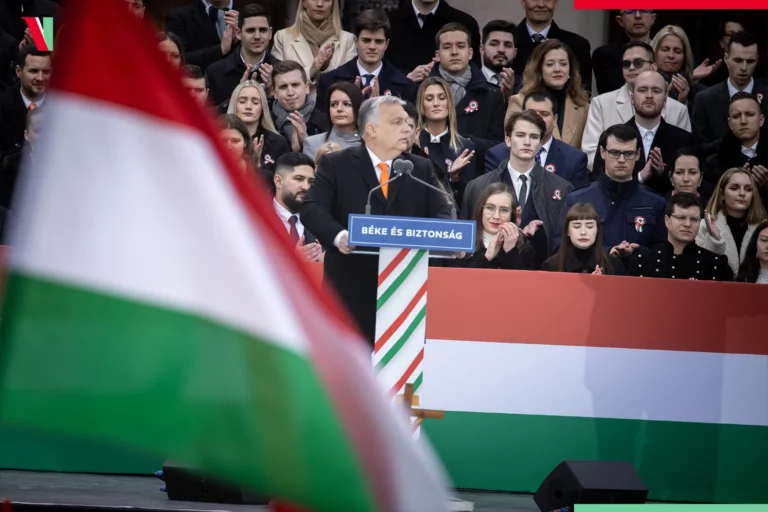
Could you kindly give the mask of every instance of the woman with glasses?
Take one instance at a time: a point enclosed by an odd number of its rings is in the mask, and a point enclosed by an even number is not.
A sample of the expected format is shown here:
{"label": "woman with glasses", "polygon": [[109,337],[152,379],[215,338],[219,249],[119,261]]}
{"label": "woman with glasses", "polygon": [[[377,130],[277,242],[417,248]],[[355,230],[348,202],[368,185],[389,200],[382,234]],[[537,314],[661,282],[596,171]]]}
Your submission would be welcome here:
{"label": "woman with glasses", "polygon": [[620,259],[605,252],[602,245],[602,228],[599,217],[593,206],[587,203],[576,203],[568,210],[565,217],[562,241],[557,253],[546,260],[542,266],[542,270],[550,271],[576,273],[620,275],[624,273],[624,267]]}
{"label": "woman with glasses", "polygon": [[762,284],[768,284],[768,221],[764,221],[757,226],[746,250],[744,260],[741,265],[736,280],[743,282]]}
{"label": "woman with glasses", "polygon": [[532,246],[525,243],[525,237],[518,226],[519,218],[518,206],[515,201],[512,190],[505,183],[494,183],[485,188],[479,198],[474,214],[474,219],[477,223],[476,249],[473,254],[451,262],[449,266],[492,269],[535,270],[535,252]]}
{"label": "woman with glasses", "polygon": [[750,172],[743,168],[732,168],[725,172],[720,179],[704,213],[704,217],[701,221],[696,241],[697,245],[721,255],[725,254],[734,275],[738,273],[739,267],[745,260],[749,243],[758,225],[768,217],[759,195],[757,186]]}
{"label": "woman with glasses", "polygon": [[582,88],[579,65],[573,52],[569,46],[556,39],[550,39],[538,45],[532,54],[525,68],[523,79],[523,87],[519,93],[510,97],[506,118],[514,112],[522,111],[523,100],[533,91],[543,88],[553,95],[557,101],[557,123],[553,132],[554,137],[570,145],[580,149],[583,133],[586,125],[589,103],[589,94]]}

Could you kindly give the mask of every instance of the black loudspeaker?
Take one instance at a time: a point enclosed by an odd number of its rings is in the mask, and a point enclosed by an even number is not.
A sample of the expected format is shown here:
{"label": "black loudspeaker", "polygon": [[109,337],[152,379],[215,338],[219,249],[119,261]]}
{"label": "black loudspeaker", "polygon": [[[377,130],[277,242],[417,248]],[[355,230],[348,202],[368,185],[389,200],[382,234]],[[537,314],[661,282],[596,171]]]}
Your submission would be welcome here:
{"label": "black loudspeaker", "polygon": [[233,504],[266,505],[270,500],[265,496],[236,487],[222,483],[188,467],[172,462],[166,462],[163,467],[162,479],[164,480],[168,498],[172,500],[198,502]]}
{"label": "black loudspeaker", "polygon": [[534,500],[542,512],[550,512],[569,506],[572,511],[574,504],[642,504],[646,501],[648,489],[630,462],[581,461],[563,461],[547,476],[534,496]]}

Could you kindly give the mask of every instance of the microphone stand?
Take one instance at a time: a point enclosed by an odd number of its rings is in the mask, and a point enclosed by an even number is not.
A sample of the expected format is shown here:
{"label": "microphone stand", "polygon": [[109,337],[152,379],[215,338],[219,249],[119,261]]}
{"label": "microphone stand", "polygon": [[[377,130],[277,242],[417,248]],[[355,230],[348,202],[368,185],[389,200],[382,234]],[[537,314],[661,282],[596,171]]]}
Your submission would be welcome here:
{"label": "microphone stand", "polygon": [[452,219],[455,220],[457,219],[457,211],[454,199],[452,195],[445,191],[431,184],[416,177],[412,173],[412,167],[405,167],[404,173],[410,178],[421,184],[442,194],[448,198],[452,208]]}

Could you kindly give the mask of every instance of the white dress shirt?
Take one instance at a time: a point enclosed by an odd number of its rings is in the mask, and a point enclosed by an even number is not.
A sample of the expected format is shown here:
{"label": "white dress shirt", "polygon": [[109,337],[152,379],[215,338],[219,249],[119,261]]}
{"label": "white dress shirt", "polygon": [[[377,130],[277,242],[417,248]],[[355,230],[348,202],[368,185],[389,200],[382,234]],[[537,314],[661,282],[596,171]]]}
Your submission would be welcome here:
{"label": "white dress shirt", "polygon": [[528,23],[526,23],[526,27],[531,38],[533,41],[533,37],[536,33],[540,34],[546,39],[550,30],[551,26],[551,23],[545,28],[539,32],[538,32],[531,27]]}
{"label": "white dress shirt", "polygon": [[540,147],[541,154],[539,158],[537,159],[540,165],[543,167],[547,159],[547,156],[549,152],[550,148],[552,144],[553,137],[550,137],[550,139]]}
{"label": "white dress shirt", "polygon": [[24,95],[23,90],[19,89],[24,103],[26,108],[29,109],[29,106],[33,103],[35,103],[36,107],[40,107],[42,106],[45,99],[45,96],[38,100],[33,102],[33,101],[29,99]]}
{"label": "white dress shirt", "polygon": [[[533,168],[533,167],[522,173],[512,168],[510,163],[507,167],[515,190],[515,194],[521,206],[524,205],[530,195],[532,189],[531,184],[530,174]],[[525,198],[520,198],[520,192],[524,181],[519,178],[524,175],[526,176],[527,190],[527,194]]]}
{"label": "white dress shirt", "polygon": [[748,148],[743,146],[741,148],[741,152],[746,156],[751,159],[751,158],[755,158],[757,155],[757,149],[758,143],[755,143],[755,144]]}
{"label": "white dress shirt", "polygon": [[[392,178],[391,171],[393,160],[383,161],[377,156],[366,146],[366,149],[372,162],[374,170],[376,174],[378,182],[381,182],[381,169],[377,166],[381,163],[385,163],[388,167],[390,172],[390,179]],[[348,230],[343,230],[338,233],[334,239],[333,244],[338,248],[340,239],[343,235],[348,233]]]}
{"label": "white dress shirt", "polygon": [[[727,81],[727,85],[730,97],[741,91],[734,87],[731,82],[729,77]],[[752,93],[754,85],[754,79],[751,79],[749,84],[744,88],[743,92]]]}
{"label": "white dress shirt", "polygon": [[379,65],[377,69],[372,72],[367,71],[366,69],[361,66],[359,59],[356,62],[359,74],[361,78],[361,85],[365,86],[373,84],[366,84],[363,78],[364,75],[368,74],[372,75],[377,78],[378,78],[383,67],[383,60]]}
{"label": "white dress shirt", "polygon": [[649,130],[643,127],[636,123],[636,125],[639,131],[643,145],[646,162],[648,159],[652,144],[653,141],[660,125],[660,121],[655,127]]}
{"label": "white dress shirt", "polygon": [[446,127],[446,130],[442,132],[442,133],[438,135],[435,135],[431,134],[427,129],[427,132],[430,136],[430,143],[437,143],[439,144],[443,136],[448,135],[449,131]]}
{"label": "white dress shirt", "polygon": [[481,69],[483,74],[485,77],[486,81],[495,85],[500,85],[500,74],[483,65]]}
{"label": "white dress shirt", "polygon": [[440,1],[438,0],[435,4],[434,8],[431,11],[427,13],[421,13],[421,11],[416,7],[415,2],[416,1],[412,1],[412,5],[414,10],[415,11],[417,20],[421,28],[423,28],[424,24],[424,22],[419,15],[420,14],[435,14],[436,11],[440,3]]}
{"label": "white dress shirt", "polygon": [[291,216],[295,215],[297,219],[295,226],[300,238],[304,235],[304,228],[301,222],[298,214],[293,214],[280,204],[273,197],[273,205],[276,212],[282,223],[286,229],[286,230],[290,235],[291,228],[291,224],[288,222]]}

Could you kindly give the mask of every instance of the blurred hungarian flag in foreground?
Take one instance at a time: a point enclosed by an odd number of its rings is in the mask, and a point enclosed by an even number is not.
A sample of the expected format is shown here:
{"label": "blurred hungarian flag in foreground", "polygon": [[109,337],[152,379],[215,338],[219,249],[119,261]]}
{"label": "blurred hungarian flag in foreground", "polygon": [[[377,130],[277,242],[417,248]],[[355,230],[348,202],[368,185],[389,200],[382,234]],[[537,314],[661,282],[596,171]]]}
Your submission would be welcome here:
{"label": "blurred hungarian flag in foreground", "polygon": [[372,376],[369,352],[329,297],[322,297],[295,255],[269,200],[252,177],[244,175],[219,142],[214,125],[194,103],[159,51],[151,28],[129,14],[123,0],[78,0],[69,14],[57,51],[53,87],[46,101],[45,127],[33,165],[26,170],[14,217],[0,341],[0,422],[55,434],[104,441],[183,462],[272,497],[316,511],[435,511],[447,508],[446,480],[431,451],[412,442],[407,418],[397,416]]}

